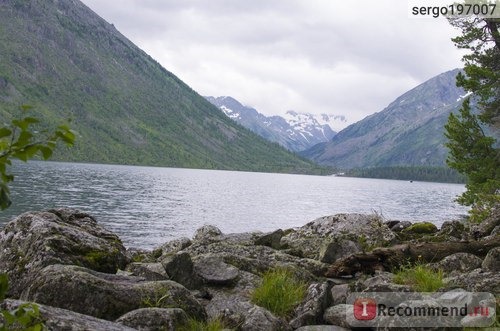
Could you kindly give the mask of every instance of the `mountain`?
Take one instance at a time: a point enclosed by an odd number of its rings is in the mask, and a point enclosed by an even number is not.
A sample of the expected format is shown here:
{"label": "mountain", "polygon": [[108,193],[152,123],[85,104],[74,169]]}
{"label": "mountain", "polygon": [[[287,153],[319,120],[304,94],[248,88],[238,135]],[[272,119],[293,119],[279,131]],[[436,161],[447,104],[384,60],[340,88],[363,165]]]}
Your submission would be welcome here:
{"label": "mountain", "polygon": [[215,107],[132,43],[117,30],[78,0],[0,0],[0,120],[19,115],[19,105],[28,104],[34,107],[35,114],[44,124],[57,125],[63,119],[72,118],[72,126],[79,134],[75,147],[69,150],[59,149],[53,157],[57,160],[202,168],[230,169],[260,171],[306,172],[314,171],[315,165],[264,139],[230,120]]}
{"label": "mountain", "polygon": [[383,110],[349,126],[340,132],[330,142],[318,144],[300,154],[322,164],[346,169],[355,168],[395,166],[444,166],[447,152],[445,147],[444,126],[451,111],[455,111],[461,106],[462,100],[466,95],[463,89],[456,87],[455,78],[460,69],[455,69],[439,75],[429,80],[400,96]]}
{"label": "mountain", "polygon": [[304,150],[313,146],[319,143],[329,141],[336,133],[332,128],[342,126],[346,121],[344,116],[322,114],[316,115],[305,113],[300,113],[293,111],[287,111],[284,117],[278,116],[265,116],[254,109],[243,105],[232,97],[225,96],[221,97],[214,97],[208,96],[206,99],[219,108],[222,112],[235,121],[266,139],[270,141],[275,142],[288,149],[296,152]]}

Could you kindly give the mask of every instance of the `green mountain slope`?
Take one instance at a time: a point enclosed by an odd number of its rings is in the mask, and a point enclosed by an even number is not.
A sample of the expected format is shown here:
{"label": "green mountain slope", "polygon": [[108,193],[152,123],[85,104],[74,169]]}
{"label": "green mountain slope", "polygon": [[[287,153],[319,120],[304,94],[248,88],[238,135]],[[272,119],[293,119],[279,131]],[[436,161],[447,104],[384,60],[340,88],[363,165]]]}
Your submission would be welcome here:
{"label": "green mountain slope", "polygon": [[382,111],[374,114],[348,127],[337,134],[330,142],[319,144],[300,154],[322,164],[346,169],[357,168],[397,166],[445,166],[447,151],[445,147],[444,126],[450,113],[457,110],[460,106],[466,93],[461,89],[456,87],[455,78],[459,69],[455,69],[439,75],[427,81],[404,94],[398,98]]}
{"label": "green mountain slope", "polygon": [[230,120],[215,107],[166,70],[78,0],[0,0],[0,117],[11,117],[22,103],[35,106],[36,115],[46,123],[58,123],[61,119],[72,118],[72,126],[80,135],[74,148],[70,150],[60,150],[54,157],[59,160],[204,168],[231,169],[261,171],[309,172],[317,168],[311,162],[301,159],[275,144],[268,142]]}

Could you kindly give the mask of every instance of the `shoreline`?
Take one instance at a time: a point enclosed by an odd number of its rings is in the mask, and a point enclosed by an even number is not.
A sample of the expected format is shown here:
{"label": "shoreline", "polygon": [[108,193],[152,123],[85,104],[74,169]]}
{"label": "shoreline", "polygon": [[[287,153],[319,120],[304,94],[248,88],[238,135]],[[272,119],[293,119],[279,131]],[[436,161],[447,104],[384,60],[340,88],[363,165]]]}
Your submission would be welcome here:
{"label": "shoreline", "polygon": [[[431,270],[443,270],[444,280],[437,293],[461,291],[500,293],[499,257],[500,253],[500,220],[498,208],[483,224],[468,227],[459,221],[446,221],[440,229],[430,223],[399,221],[385,222],[379,215],[340,214],[319,218],[298,228],[269,232],[224,234],[216,226],[206,225],[198,229],[192,238],[181,238],[167,242],[153,250],[126,249],[117,235],[105,229],[89,214],[71,209],[58,209],[45,212],[24,213],[0,231],[0,271],[9,274],[11,282],[7,299],[2,306],[11,308],[21,304],[16,299],[35,302],[41,307],[42,316],[51,330],[61,329],[62,318],[53,313],[55,308],[63,309],[66,317],[79,312],[77,325],[82,327],[90,323],[102,323],[100,328],[122,330],[130,328],[156,329],[143,324],[152,322],[180,327],[192,319],[206,322],[220,318],[226,327],[238,330],[293,330],[315,325],[328,325],[348,329],[350,325],[346,319],[346,297],[360,291],[414,291],[412,285],[395,283],[396,270],[405,264],[418,262]],[[304,297],[298,301],[292,312],[282,316],[256,304],[250,295],[261,285],[265,272],[287,269],[306,286]],[[439,261],[435,260],[438,250],[442,250]],[[162,317],[155,317],[160,308]]]}

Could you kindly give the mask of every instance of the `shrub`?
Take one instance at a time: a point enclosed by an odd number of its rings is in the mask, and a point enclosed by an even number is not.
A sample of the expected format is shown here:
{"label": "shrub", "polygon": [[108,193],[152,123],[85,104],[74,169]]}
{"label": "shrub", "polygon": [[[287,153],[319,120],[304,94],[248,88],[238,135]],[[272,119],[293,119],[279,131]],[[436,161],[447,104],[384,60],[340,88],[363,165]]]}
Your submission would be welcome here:
{"label": "shrub", "polygon": [[423,264],[419,263],[413,266],[409,265],[403,266],[395,273],[394,282],[398,284],[410,285],[415,291],[424,292],[433,292],[440,288],[444,285],[443,280],[443,274],[442,270],[435,271],[431,269]]}
{"label": "shrub", "polygon": [[274,269],[263,274],[263,279],[261,285],[253,291],[251,298],[252,302],[267,309],[276,315],[284,317],[288,316],[293,310],[304,298],[306,291],[306,283],[296,279],[291,271],[286,269]]}

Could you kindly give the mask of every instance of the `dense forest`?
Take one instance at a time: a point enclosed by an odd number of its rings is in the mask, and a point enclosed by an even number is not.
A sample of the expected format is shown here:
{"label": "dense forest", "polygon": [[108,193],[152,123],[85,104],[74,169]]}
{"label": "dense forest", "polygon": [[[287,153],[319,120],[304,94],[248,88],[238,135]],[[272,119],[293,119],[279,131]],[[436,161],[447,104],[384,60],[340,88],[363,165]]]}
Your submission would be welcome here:
{"label": "dense forest", "polygon": [[461,175],[456,171],[452,169],[444,167],[428,167],[418,166],[414,167],[406,166],[396,166],[394,167],[379,167],[348,170],[344,175],[353,177],[374,178],[425,181],[437,182],[456,183],[465,183],[465,177]]}

